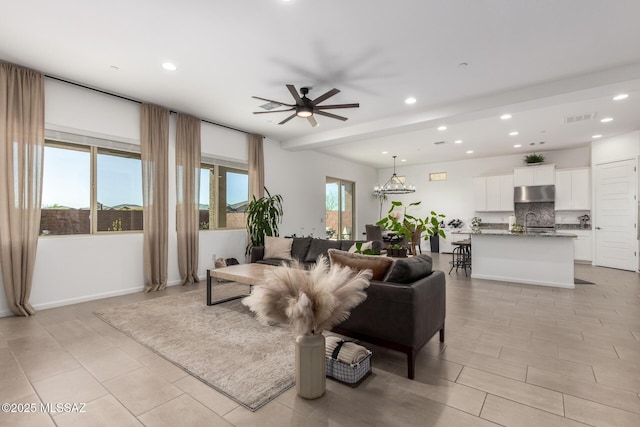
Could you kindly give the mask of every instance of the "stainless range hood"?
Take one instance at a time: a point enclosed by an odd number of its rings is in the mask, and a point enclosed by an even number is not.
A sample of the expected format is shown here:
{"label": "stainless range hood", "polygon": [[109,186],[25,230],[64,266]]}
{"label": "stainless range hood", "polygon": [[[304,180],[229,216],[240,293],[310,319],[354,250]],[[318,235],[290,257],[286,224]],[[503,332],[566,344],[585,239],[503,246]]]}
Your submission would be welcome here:
{"label": "stainless range hood", "polygon": [[545,202],[555,202],[555,185],[543,185],[541,186],[528,186],[514,187],[514,203],[520,203]]}

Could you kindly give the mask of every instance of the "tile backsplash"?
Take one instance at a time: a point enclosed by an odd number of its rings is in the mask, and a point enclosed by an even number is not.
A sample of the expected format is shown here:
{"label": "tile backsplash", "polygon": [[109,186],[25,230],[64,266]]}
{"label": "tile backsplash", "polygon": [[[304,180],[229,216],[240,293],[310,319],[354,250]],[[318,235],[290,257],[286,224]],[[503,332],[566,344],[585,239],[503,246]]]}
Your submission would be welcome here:
{"label": "tile backsplash", "polygon": [[530,215],[528,219],[529,221],[528,226],[549,227],[555,227],[555,206],[554,202],[533,202],[531,203],[515,203],[515,210],[516,222],[524,226],[525,224],[525,216],[527,212],[534,212],[536,216]]}

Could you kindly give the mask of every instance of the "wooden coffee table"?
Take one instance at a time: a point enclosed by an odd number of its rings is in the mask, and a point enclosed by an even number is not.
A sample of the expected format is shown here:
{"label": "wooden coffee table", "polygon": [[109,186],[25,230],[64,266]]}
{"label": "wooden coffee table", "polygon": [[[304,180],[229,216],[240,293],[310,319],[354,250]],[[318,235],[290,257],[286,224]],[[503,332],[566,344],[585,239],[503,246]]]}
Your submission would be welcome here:
{"label": "wooden coffee table", "polygon": [[217,304],[245,297],[247,295],[244,294],[212,301],[212,280],[213,278],[226,280],[246,284],[250,286],[250,290],[253,285],[257,285],[263,283],[266,273],[279,267],[276,266],[253,263],[248,264],[240,264],[222,268],[207,270],[207,305],[211,306]]}

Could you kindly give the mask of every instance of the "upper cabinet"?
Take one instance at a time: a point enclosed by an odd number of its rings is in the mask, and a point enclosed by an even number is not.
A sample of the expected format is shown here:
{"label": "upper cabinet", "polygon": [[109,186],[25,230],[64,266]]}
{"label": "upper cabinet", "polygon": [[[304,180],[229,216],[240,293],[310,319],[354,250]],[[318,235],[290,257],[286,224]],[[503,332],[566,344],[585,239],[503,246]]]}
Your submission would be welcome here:
{"label": "upper cabinet", "polygon": [[555,210],[591,210],[590,189],[590,168],[578,168],[574,169],[558,170],[555,175],[556,177],[556,191]]}
{"label": "upper cabinet", "polygon": [[513,183],[514,186],[526,186],[549,185],[555,185],[555,165],[537,165],[535,166],[531,166],[514,168]]}
{"label": "upper cabinet", "polygon": [[476,211],[487,211],[487,198],[486,185],[487,177],[473,177],[473,187],[474,209]]}
{"label": "upper cabinet", "polygon": [[498,176],[480,177],[473,178],[474,206],[474,211],[514,211],[514,204],[513,175],[502,175]]}

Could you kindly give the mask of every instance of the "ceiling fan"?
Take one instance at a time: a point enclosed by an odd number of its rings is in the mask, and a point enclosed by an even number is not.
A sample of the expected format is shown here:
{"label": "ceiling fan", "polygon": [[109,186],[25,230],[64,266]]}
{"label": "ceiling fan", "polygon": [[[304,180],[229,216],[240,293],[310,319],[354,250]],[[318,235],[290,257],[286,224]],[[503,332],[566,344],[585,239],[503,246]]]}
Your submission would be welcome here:
{"label": "ceiling fan", "polygon": [[347,121],[346,117],[341,116],[324,111],[329,109],[352,108],[359,108],[359,103],[327,105],[317,105],[340,92],[338,89],[332,89],[315,99],[311,100],[306,96],[311,88],[305,87],[300,88],[301,97],[293,85],[287,84],[286,86],[295,100],[295,104],[290,104],[254,96],[253,98],[277,104],[284,107],[291,107],[286,109],[254,112],[256,114],[276,113],[290,111],[295,111],[294,113],[280,122],[279,125],[284,124],[296,116],[306,118],[313,127],[319,126],[313,115],[315,114],[320,115],[344,121]]}

